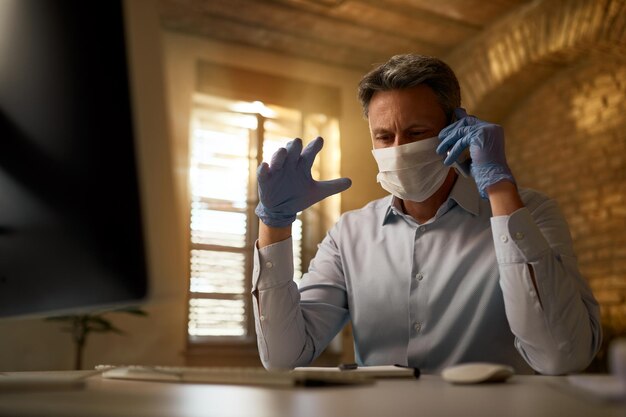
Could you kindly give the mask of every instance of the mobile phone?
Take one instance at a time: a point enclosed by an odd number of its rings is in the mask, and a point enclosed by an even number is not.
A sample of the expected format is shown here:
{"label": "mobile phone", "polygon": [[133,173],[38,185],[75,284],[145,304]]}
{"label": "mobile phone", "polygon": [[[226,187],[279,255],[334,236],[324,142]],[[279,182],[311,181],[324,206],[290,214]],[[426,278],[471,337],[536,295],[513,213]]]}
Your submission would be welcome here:
{"label": "mobile phone", "polygon": [[470,177],[471,175],[470,166],[471,168],[471,159],[468,148],[466,148],[457,159],[451,166],[456,169],[459,173],[465,177]]}
{"label": "mobile phone", "polygon": [[[471,168],[471,159],[470,155],[469,148],[466,148],[460,155],[457,159],[451,166],[456,169],[458,173],[459,173],[465,177],[469,178],[471,175],[470,166]],[[453,113],[451,117],[450,125],[451,124],[457,121],[455,114]]]}

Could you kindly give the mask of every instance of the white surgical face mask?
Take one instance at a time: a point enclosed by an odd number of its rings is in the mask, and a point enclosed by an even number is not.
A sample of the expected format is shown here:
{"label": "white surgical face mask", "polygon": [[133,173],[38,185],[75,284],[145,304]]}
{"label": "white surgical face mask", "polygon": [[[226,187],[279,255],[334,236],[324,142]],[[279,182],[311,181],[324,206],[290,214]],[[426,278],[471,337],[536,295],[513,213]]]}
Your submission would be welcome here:
{"label": "white surgical face mask", "polygon": [[377,178],[382,187],[396,197],[406,200],[421,202],[429,198],[440,188],[448,174],[450,168],[443,164],[444,156],[438,155],[435,151],[439,143],[438,136],[402,145],[372,150],[373,155],[378,165],[379,171]]}

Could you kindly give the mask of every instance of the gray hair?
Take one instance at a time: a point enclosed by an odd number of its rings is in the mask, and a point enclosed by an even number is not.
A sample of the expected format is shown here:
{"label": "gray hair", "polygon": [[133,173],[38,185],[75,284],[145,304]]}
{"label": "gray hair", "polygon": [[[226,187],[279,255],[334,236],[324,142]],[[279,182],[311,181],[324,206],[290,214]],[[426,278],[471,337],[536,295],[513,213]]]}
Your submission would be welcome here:
{"label": "gray hair", "polygon": [[458,80],[450,67],[438,58],[414,54],[404,54],[394,56],[365,75],[361,80],[358,87],[358,97],[363,109],[363,114],[367,119],[369,110],[369,104],[375,92],[409,88],[422,84],[429,86],[436,95],[446,117],[450,121],[455,108],[459,107],[461,103],[461,95]]}

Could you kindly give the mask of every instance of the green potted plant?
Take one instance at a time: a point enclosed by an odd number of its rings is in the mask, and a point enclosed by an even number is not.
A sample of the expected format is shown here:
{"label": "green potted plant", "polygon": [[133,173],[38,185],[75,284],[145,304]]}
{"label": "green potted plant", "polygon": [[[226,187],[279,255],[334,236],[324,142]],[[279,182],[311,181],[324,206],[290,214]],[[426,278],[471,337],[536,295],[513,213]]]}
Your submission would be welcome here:
{"label": "green potted plant", "polygon": [[122,335],[126,333],[114,325],[105,315],[112,313],[124,313],[139,316],[147,316],[147,312],[136,307],[123,308],[83,314],[59,316],[49,317],[45,320],[63,323],[62,331],[70,333],[75,347],[74,356],[74,370],[81,370],[82,368],[84,349],[86,345],[88,336],[91,332],[104,333],[111,332]]}

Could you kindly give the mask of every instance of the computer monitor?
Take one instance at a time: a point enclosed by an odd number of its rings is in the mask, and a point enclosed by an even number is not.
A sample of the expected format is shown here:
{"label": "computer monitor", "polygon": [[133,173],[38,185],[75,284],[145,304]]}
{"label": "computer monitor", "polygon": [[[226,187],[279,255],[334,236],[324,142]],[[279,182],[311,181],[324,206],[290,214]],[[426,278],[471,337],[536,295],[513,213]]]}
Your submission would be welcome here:
{"label": "computer monitor", "polygon": [[[132,33],[132,11],[142,0],[75,1],[71,0],[0,0],[0,318],[21,316],[69,314],[133,304],[145,301],[150,292],[151,259],[145,237],[156,233],[147,231],[146,210],[159,210],[146,204],[150,199],[144,196],[147,171],[156,161],[143,161],[150,131],[162,131],[154,139],[155,152],[162,154],[166,132],[164,102],[138,105],[147,98],[137,95],[156,88],[163,92],[162,85],[149,85],[150,80],[160,80],[148,74],[143,80],[137,66],[147,67],[139,43],[151,40],[140,33]],[[172,200],[171,184],[161,183],[161,201]],[[160,169],[171,169],[166,163]],[[138,79],[141,86],[132,85]]]}

